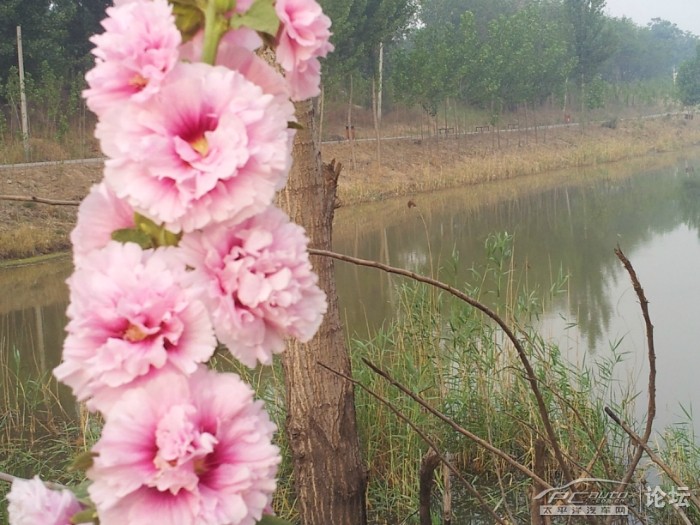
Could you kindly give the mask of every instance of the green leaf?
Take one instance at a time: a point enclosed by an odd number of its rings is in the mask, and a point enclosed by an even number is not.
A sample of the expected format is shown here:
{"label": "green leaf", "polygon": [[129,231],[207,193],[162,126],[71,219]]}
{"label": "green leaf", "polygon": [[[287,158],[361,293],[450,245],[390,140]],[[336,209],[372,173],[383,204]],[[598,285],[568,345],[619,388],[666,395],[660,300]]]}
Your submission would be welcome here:
{"label": "green leaf", "polygon": [[237,29],[244,26],[259,32],[275,36],[278,30],[280,23],[274,8],[274,0],[256,0],[246,12],[241,15],[233,16],[230,23],[231,29]]}
{"label": "green leaf", "polygon": [[87,451],[82,453],[75,457],[69,468],[70,470],[81,471],[85,471],[93,465],[93,461],[97,454],[91,451]]}
{"label": "green leaf", "polygon": [[84,524],[97,523],[98,516],[96,510],[93,508],[89,508],[81,511],[73,515],[71,519],[71,524]]}
{"label": "green leaf", "polygon": [[124,243],[131,242],[138,244],[142,249],[148,249],[166,246],[177,246],[181,238],[181,234],[176,234],[166,229],[163,225],[159,225],[150,219],[136,212],[134,216],[135,227],[116,230],[112,234],[112,239],[118,242]]}
{"label": "green leaf", "polygon": [[82,483],[74,487],[69,487],[75,496],[77,500],[85,506],[91,506],[92,504],[88,492],[88,488],[92,482],[86,480]]}
{"label": "green leaf", "polygon": [[150,219],[136,212],[134,216],[135,223],[139,233],[145,234],[149,240],[151,247],[166,246],[177,246],[181,237],[181,234],[176,234],[167,230],[161,225],[159,225]]}
{"label": "green leaf", "polygon": [[287,125],[288,127],[288,129],[292,129],[301,130],[305,128],[299,123],[294,121],[288,121]]}
{"label": "green leaf", "polygon": [[274,516],[269,515],[265,515],[258,523],[258,525],[292,525],[291,522],[282,519]]}
{"label": "green leaf", "polygon": [[200,29],[204,27],[204,12],[198,8],[196,0],[169,0],[173,7],[173,11],[176,21],[176,25],[183,37],[184,41],[190,40]]}
{"label": "green leaf", "polygon": [[135,228],[129,228],[125,229],[120,229],[113,232],[111,236],[111,239],[124,244],[130,242],[136,243],[143,249],[153,248],[154,246],[153,240],[144,232]]}

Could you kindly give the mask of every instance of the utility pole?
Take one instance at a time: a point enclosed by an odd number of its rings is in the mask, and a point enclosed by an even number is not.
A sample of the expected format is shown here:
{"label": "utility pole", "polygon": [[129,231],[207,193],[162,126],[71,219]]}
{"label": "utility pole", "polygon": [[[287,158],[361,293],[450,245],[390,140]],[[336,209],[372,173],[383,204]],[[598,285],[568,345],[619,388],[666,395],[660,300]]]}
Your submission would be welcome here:
{"label": "utility pole", "polygon": [[383,72],[384,46],[382,41],[379,44],[378,79],[377,96],[377,118],[379,125],[381,125],[382,115],[383,82]]}
{"label": "utility pole", "polygon": [[16,30],[17,32],[18,59],[19,67],[20,93],[21,118],[22,136],[25,153],[25,157],[29,157],[29,135],[27,109],[25,86],[25,82],[23,58],[23,54],[21,30],[21,26],[17,26]]}

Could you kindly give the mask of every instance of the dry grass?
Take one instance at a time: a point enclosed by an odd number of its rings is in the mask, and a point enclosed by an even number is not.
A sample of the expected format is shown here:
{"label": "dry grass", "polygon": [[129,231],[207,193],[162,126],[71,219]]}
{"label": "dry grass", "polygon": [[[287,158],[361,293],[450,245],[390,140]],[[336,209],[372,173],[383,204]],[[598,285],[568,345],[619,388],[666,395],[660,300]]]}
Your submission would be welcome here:
{"label": "dry grass", "polygon": [[[69,234],[75,223],[77,208],[65,206],[52,206],[30,202],[0,201],[0,260],[23,258],[69,249]],[[80,200],[86,195],[91,184],[101,178],[101,165],[66,165],[60,164],[29,169],[25,168],[0,169],[0,195],[27,195],[66,200]]]}
{"label": "dry grass", "polygon": [[[327,160],[335,158],[346,166],[340,178],[339,196],[344,205],[383,200],[391,196],[412,195],[418,193],[495,181],[500,181],[572,167],[590,166],[680,149],[700,143],[700,121],[687,121],[679,117],[665,117],[654,120],[637,120],[621,121],[616,129],[603,128],[598,124],[589,124],[583,133],[578,126],[545,130],[474,134],[422,139],[384,140],[381,148],[382,162],[378,166],[375,141],[361,141],[354,144],[354,162],[351,145],[344,141],[323,145],[323,157]],[[23,258],[64,250],[69,247],[68,236],[75,223],[76,208],[50,206],[33,203],[0,201],[0,260]],[[91,185],[103,177],[101,164],[58,164],[33,168],[0,169],[0,194],[27,195],[66,200],[81,200]],[[43,158],[64,159],[70,156],[60,145],[37,141],[34,148]],[[0,148],[0,161],[9,159],[18,152],[16,146],[10,149]],[[395,130],[400,130],[400,119],[395,122]]]}
{"label": "dry grass", "polygon": [[382,144],[382,162],[379,166],[376,159],[376,143],[372,141],[354,143],[354,158],[350,143],[345,142],[323,145],[323,155],[326,160],[334,158],[344,164],[345,168],[341,176],[339,192],[341,200],[345,205],[382,199],[389,196],[398,196],[537,174],[566,168],[592,166],[664,152],[674,151],[700,143],[700,125],[676,117],[644,121],[623,121],[615,130],[592,124],[582,133],[579,127],[540,130],[536,137],[534,132],[487,133],[454,137],[387,141]]}

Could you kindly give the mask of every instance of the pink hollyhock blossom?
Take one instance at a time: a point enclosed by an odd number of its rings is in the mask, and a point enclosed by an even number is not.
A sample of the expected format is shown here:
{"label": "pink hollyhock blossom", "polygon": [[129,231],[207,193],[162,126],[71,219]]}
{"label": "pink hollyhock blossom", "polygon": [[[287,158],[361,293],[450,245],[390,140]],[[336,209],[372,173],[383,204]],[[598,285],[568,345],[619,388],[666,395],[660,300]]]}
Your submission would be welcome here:
{"label": "pink hollyhock blossom", "polygon": [[181,242],[182,254],[187,265],[193,269],[187,276],[187,282],[193,293],[204,302],[212,318],[219,341],[226,345],[234,356],[247,366],[254,367],[257,363],[270,364],[274,353],[284,350],[284,336],[293,336],[307,342],[318,329],[326,309],[326,296],[317,286],[317,276],[313,273],[306,249],[308,241],[301,227],[291,222],[281,210],[271,207],[264,212],[239,224],[224,223],[184,236]]}
{"label": "pink hollyhock blossom", "polygon": [[199,301],[191,300],[180,286],[186,269],[175,262],[174,248],[142,251],[135,243],[122,244],[112,241],[104,249],[91,252],[84,257],[81,265],[68,280],[71,301],[67,311],[69,320],[63,354],[63,361],[54,371],[55,377],[71,387],[79,400],[87,400],[90,409],[106,412],[123,391],[172,367],[186,374],[194,372],[198,363],[206,362],[214,351],[216,343],[206,310]]}
{"label": "pink hollyhock blossom", "polygon": [[242,220],[266,208],[286,180],[291,153],[287,122],[293,119],[293,106],[281,104],[239,73],[223,67],[182,63],[175,68],[158,96],[145,105],[126,105],[121,112],[112,112],[98,124],[96,134],[101,141],[103,150],[110,159],[106,162],[105,179],[118,196],[127,199],[136,211],[165,224],[172,231],[191,231],[205,226],[213,221]]}
{"label": "pink hollyhock blossom", "polygon": [[[247,28],[243,28],[227,32],[222,39],[217,51],[216,65],[220,65],[236,71],[253,83],[260,87],[265,94],[274,95],[276,103],[282,106],[290,121],[295,120],[293,106],[290,100],[289,86],[284,77],[264,60],[256,55],[254,51],[262,44],[262,40],[256,32]],[[200,33],[181,47],[181,59],[188,61],[197,61],[202,52],[203,38],[203,32]],[[288,131],[290,151],[293,143],[294,130],[290,129]]]}
{"label": "pink hollyhock blossom", "polygon": [[280,20],[281,24],[277,37],[278,44],[276,51],[277,61],[287,73],[287,79],[289,83],[293,100],[301,100],[315,96],[320,93],[320,68],[319,57],[324,57],[334,49],[329,41],[331,20],[323,13],[318,3],[314,0],[276,0],[275,9]]}
{"label": "pink hollyhock blossom", "polygon": [[112,233],[117,230],[134,227],[134,211],[126,202],[118,198],[103,182],[93,186],[90,192],[81,203],[79,208],[76,227],[71,234],[71,239],[73,246],[74,263],[79,266],[83,258],[93,251],[105,247],[112,239]]}
{"label": "pink hollyhock blossom", "polygon": [[83,509],[73,494],[68,490],[49,490],[37,476],[30,480],[16,479],[12,484],[11,491],[7,494],[9,521],[10,525],[70,525],[72,516]]}
{"label": "pink hollyhock blossom", "polygon": [[107,416],[101,438],[92,450],[98,454],[87,475],[93,482],[88,490],[92,500],[96,505],[102,525],[151,525],[155,523],[187,525],[252,525],[261,519],[264,510],[268,509],[276,484],[275,475],[280,460],[279,451],[271,442],[275,429],[260,401],[253,401],[253,391],[235,374],[220,374],[203,367],[188,377],[177,374],[165,374],[144,386],[128,391]]}
{"label": "pink hollyhock blossom", "polygon": [[108,17],[102,22],[105,32],[90,39],[97,47],[92,51],[96,58],[96,66],[85,75],[89,87],[83,94],[90,109],[100,117],[111,108],[120,108],[124,101],[144,102],[158,92],[163,81],[176,64],[181,37],[172,14],[172,9],[166,0],[138,0],[130,2],[120,2],[107,10]]}

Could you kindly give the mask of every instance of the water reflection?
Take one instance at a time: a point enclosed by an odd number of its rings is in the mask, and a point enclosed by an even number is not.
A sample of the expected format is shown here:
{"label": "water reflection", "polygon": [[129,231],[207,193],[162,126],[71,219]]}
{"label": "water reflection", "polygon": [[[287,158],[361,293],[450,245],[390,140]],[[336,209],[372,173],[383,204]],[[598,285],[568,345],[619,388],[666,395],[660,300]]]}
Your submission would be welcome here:
{"label": "water reflection", "polygon": [[[657,167],[631,164],[500,183],[481,188],[457,190],[414,198],[419,207],[409,208],[401,201],[339,212],[335,250],[431,274],[446,269],[454,251],[460,254],[455,283],[462,286],[472,278],[469,268],[484,263],[484,241],[491,232],[511,232],[515,238],[515,266],[520,279],[527,281],[528,289],[548,290],[560,269],[569,274],[568,291],[548,305],[543,330],[556,339],[570,355],[588,359],[609,355],[609,345],[623,339],[620,351],[629,351],[630,368],[625,371],[635,378],[644,373],[644,333],[636,297],[613,250],[618,244],[634,263],[652,305],[652,313],[663,370],[659,374],[660,401],[672,413],[680,413],[676,403],[693,401],[692,377],[686,377],[700,362],[696,341],[700,341],[700,328],[690,318],[700,305],[700,276],[696,270],[700,259],[700,173],[691,168],[700,164],[700,156],[674,159],[672,163],[661,158]],[[338,264],[338,288],[349,330],[362,337],[375,331],[396,307],[390,289],[398,280],[371,270]],[[576,327],[565,331],[567,323],[576,323]]]}
{"label": "water reflection", "polygon": [[[72,270],[69,256],[45,263],[0,270],[0,364],[2,388],[4,392],[3,401],[7,406],[15,406],[22,399],[15,399],[15,395],[21,396],[23,388],[30,380],[47,380],[56,387],[56,382],[51,379],[51,372],[60,361],[65,327],[67,320],[65,312],[69,295],[64,281]],[[73,406],[75,402],[67,388],[57,388],[60,405],[67,407]]]}

